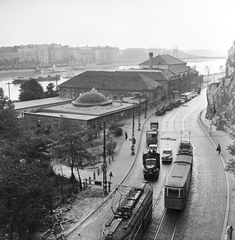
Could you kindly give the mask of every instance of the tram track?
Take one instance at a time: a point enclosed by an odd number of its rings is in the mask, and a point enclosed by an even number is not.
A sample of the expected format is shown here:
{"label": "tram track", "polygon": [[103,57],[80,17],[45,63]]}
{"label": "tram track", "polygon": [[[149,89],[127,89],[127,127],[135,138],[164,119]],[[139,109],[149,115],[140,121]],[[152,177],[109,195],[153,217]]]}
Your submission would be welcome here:
{"label": "tram track", "polygon": [[181,215],[181,211],[167,209],[165,208],[161,217],[161,220],[154,237],[153,240],[165,240],[163,239],[169,240],[173,240],[175,235],[178,223]]}

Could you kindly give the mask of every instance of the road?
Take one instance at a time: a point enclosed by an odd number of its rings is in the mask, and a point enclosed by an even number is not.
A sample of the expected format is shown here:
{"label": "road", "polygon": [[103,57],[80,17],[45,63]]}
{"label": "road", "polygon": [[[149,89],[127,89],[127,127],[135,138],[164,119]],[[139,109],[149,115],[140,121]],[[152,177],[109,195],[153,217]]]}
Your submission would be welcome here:
{"label": "road", "polygon": [[[138,150],[136,149],[137,158],[135,163],[124,183],[126,185],[136,185],[141,184],[144,180],[143,176],[142,153],[147,151],[145,133],[149,128],[150,121],[158,119],[160,127],[158,152],[161,153],[164,148],[171,148],[173,151],[174,161],[176,154],[176,150],[181,140],[189,140],[189,136],[194,148],[194,157],[193,176],[189,198],[186,206],[180,216],[176,230],[174,239],[211,239],[215,240],[221,238],[226,206],[226,181],[223,167],[215,149],[208,137],[201,128],[198,119],[200,112],[205,108],[206,104],[205,89],[200,95],[184,105],[172,110],[161,116],[153,116],[147,120],[143,128],[141,139]],[[152,220],[146,233],[142,239],[153,239],[164,208],[163,195],[163,188],[166,177],[172,164],[161,164],[161,168],[158,180],[151,182],[154,190],[154,200]],[[111,215],[111,201],[108,201],[103,208],[89,219],[79,230],[70,235],[67,239],[80,239],[78,240],[92,239],[97,240],[102,234],[103,225]],[[167,239],[166,235],[163,239]]]}

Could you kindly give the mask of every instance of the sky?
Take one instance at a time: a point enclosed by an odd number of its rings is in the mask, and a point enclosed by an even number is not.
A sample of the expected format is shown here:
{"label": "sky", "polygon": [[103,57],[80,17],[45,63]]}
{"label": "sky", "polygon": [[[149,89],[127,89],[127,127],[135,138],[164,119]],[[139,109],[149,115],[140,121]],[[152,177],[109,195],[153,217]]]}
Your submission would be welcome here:
{"label": "sky", "polygon": [[89,47],[102,46],[120,47],[120,49],[133,48],[163,48],[172,49],[177,46],[179,50],[196,50],[200,49],[213,50],[225,52],[232,46],[235,38],[234,27],[235,0],[124,0],[0,0],[0,47],[19,45],[36,44],[49,44],[54,43],[76,47],[91,46]]}

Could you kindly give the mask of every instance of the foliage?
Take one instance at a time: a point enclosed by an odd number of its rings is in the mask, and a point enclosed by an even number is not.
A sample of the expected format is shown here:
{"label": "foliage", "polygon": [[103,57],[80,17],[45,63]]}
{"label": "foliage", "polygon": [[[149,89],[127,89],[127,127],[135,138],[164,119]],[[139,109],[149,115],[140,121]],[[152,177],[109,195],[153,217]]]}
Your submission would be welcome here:
{"label": "foliage", "polygon": [[[60,125],[57,133],[57,138],[51,148],[54,158],[60,159],[61,163],[62,163],[70,167],[71,169],[71,183],[74,183],[75,178],[74,173],[74,168],[76,167],[79,175],[79,167],[82,167],[84,159],[89,159],[91,156],[88,151],[84,148],[82,139],[81,139],[79,134],[82,130],[76,125],[78,124],[72,124],[68,119],[64,118],[60,121]],[[82,188],[82,183],[81,179],[79,179],[80,187],[81,190]]]}
{"label": "foliage", "polygon": [[109,141],[106,145],[106,149],[109,156],[110,155],[114,154],[114,151],[117,145],[117,142],[113,141],[113,140],[111,137]]}
{"label": "foliage", "polygon": [[109,131],[111,131],[111,132],[116,129],[121,127],[122,126],[124,125],[119,123],[118,123],[114,123],[109,127]]}
{"label": "foliage", "polygon": [[46,86],[47,90],[46,92],[45,90],[45,97],[53,97],[58,96],[58,90],[54,90],[55,86],[53,83],[49,83],[47,87]]}
{"label": "foliage", "polygon": [[44,91],[42,85],[39,83],[34,79],[31,79],[27,81],[22,83],[20,86],[20,91],[19,100],[22,101],[26,101],[31,100],[40,99],[44,97]]}
{"label": "foliage", "polygon": [[28,230],[33,231],[39,225],[40,217],[45,210],[44,206],[48,197],[53,191],[50,175],[50,173],[45,166],[40,163],[40,161],[33,161],[30,163],[20,160],[16,157],[11,157],[2,157],[0,163],[1,178],[0,181],[0,225],[8,226],[9,239],[12,239],[13,230],[17,229],[19,237]]}
{"label": "foliage", "polygon": [[116,128],[113,132],[114,136],[117,137],[124,135],[123,134],[123,132],[122,128]]}
{"label": "foliage", "polygon": [[2,88],[0,88],[0,139],[10,138],[18,134],[17,116],[16,112],[14,108],[14,105],[11,100],[7,99],[9,98],[4,95],[4,92]]}
{"label": "foliage", "polygon": [[227,149],[232,156],[235,156],[235,131],[233,128],[230,132],[230,137],[232,140],[233,141],[232,144],[230,144],[227,148]]}

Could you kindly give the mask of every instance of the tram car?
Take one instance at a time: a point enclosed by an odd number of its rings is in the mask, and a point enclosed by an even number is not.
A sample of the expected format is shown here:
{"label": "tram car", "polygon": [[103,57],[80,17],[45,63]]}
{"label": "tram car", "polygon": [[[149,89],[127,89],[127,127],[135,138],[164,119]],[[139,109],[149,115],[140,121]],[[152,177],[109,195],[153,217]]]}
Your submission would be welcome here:
{"label": "tram car", "polygon": [[130,190],[122,200],[117,208],[113,213],[111,217],[104,226],[103,234],[102,239],[107,240],[125,240],[129,239],[136,240],[140,240],[148,225],[151,219],[152,213],[153,190],[151,186],[146,182],[144,182],[143,186],[139,187],[134,187],[130,188]]}
{"label": "tram car", "polygon": [[192,147],[191,143],[184,143],[186,144],[180,146],[183,147],[184,145],[184,148],[180,149],[178,154],[168,175],[167,178],[165,185],[164,202],[164,206],[168,209],[182,210],[185,207],[189,192],[191,183],[192,174],[193,160]]}

